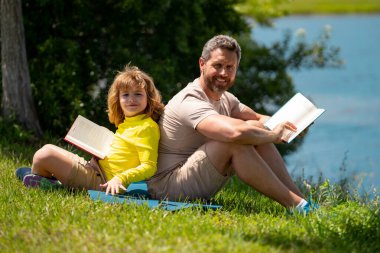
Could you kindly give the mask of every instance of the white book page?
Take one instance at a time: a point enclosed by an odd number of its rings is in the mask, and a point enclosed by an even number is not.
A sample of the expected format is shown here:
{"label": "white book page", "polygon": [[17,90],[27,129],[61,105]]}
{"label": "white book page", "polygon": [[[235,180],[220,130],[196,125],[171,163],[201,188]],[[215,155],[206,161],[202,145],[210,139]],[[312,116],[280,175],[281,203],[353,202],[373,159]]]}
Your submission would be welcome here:
{"label": "white book page", "polygon": [[66,140],[95,155],[103,154],[102,156],[107,153],[113,139],[114,133],[108,129],[104,127],[100,126],[89,120],[80,115],[79,115],[75,121],[74,121],[73,125],[64,139]]}
{"label": "white book page", "polygon": [[307,114],[305,118],[299,122],[300,123],[296,125],[297,127],[297,131],[291,135],[289,139],[288,138],[288,142],[290,142],[303,131],[320,116],[325,110],[323,109],[316,109],[316,110],[312,112],[309,114]]}
{"label": "white book page", "polygon": [[299,92],[294,96],[283,106],[264,124],[270,129],[274,129],[277,125],[286,121],[290,122],[297,126],[301,121],[303,117],[311,111],[315,110],[317,108],[301,94]]}
{"label": "white book page", "polygon": [[306,128],[317,118],[326,110],[322,109],[319,109],[310,101],[304,96],[300,93],[297,93],[267,121],[264,125],[268,128],[272,130],[279,124],[288,121],[294,124],[297,128],[297,132],[293,133],[289,131],[290,138],[286,141],[289,142],[293,139]]}
{"label": "white book page", "polygon": [[96,149],[76,139],[74,139],[70,136],[66,136],[65,139],[66,141],[82,150],[86,151],[88,153],[101,159],[103,159],[106,157],[107,151],[103,151],[98,149]]}

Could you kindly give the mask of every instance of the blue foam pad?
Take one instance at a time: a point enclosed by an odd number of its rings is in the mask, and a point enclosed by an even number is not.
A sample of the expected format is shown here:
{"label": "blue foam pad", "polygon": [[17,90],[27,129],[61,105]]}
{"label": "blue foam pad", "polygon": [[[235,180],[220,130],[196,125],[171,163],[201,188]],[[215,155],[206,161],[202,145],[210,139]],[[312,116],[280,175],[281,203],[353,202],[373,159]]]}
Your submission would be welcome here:
{"label": "blue foam pad", "polygon": [[133,203],[139,205],[146,205],[150,208],[154,208],[159,206],[159,201],[157,200],[146,199],[125,195],[112,195],[110,194],[106,195],[105,192],[98,191],[94,190],[88,190],[91,199],[95,200],[99,200],[103,202],[110,203],[125,203],[129,204]]}
{"label": "blue foam pad", "polygon": [[93,190],[88,190],[89,195],[92,200],[99,200],[106,203],[122,203],[142,205],[146,205],[150,208],[161,208],[165,210],[172,211],[181,210],[179,209],[196,207],[206,209],[212,209],[216,210],[222,207],[220,205],[202,204],[198,204],[182,202],[166,201],[164,200],[162,201],[150,199],[150,196],[147,190],[147,184],[142,181],[141,182],[131,183],[127,189],[126,193],[117,195],[106,195],[105,192]]}

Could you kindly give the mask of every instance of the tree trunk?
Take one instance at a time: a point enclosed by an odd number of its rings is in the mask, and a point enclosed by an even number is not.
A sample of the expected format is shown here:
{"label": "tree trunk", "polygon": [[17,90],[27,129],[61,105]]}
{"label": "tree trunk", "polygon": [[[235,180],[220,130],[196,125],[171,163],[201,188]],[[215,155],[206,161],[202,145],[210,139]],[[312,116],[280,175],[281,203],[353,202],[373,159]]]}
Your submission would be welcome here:
{"label": "tree trunk", "polygon": [[41,137],[42,133],[37,115],[33,101],[31,88],[29,71],[27,61],[22,13],[21,0],[1,0],[1,59],[2,81],[2,95],[1,114],[6,118],[14,118],[26,129],[33,131],[37,136]]}

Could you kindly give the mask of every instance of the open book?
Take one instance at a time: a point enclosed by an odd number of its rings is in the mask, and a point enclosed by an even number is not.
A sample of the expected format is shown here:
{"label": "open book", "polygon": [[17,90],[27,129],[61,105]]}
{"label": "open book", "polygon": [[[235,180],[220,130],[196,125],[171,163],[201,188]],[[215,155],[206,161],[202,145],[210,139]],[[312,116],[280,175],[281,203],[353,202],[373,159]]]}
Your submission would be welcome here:
{"label": "open book", "polygon": [[325,110],[318,108],[309,100],[305,96],[300,93],[297,93],[268,120],[264,125],[272,131],[278,124],[288,121],[294,124],[297,128],[297,132],[293,132],[289,130],[284,141],[290,142],[299,134],[306,128],[316,120]]}
{"label": "open book", "polygon": [[80,115],[79,114],[72,126],[67,134],[64,139],[64,140],[77,147],[92,155],[102,159],[106,156],[109,150],[114,137],[114,133],[108,129],[93,122]]}

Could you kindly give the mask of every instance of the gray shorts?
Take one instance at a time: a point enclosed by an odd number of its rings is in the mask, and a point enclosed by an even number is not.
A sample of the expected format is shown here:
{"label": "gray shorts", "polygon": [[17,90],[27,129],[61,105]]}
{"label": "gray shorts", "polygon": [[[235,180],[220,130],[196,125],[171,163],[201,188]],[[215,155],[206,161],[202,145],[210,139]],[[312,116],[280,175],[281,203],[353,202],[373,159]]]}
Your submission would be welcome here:
{"label": "gray shorts", "polygon": [[100,185],[106,182],[104,177],[96,160],[94,159],[88,162],[83,158],[75,154],[73,154],[71,158],[72,160],[72,169],[67,182],[66,186],[70,188],[80,189],[95,190],[101,190]]}
{"label": "gray shorts", "polygon": [[207,200],[214,196],[226,183],[231,176],[232,173],[224,176],[220,174],[208,158],[203,144],[203,146],[190,156],[184,164],[177,167],[170,172],[155,176],[155,177],[148,181],[148,190],[152,197],[156,199],[167,199],[173,201],[186,200],[203,199]]}

